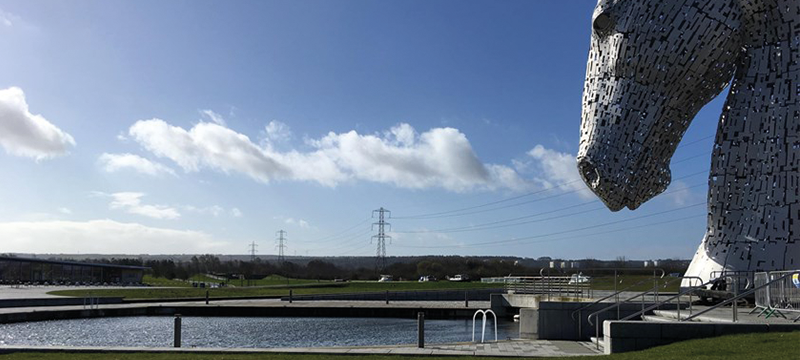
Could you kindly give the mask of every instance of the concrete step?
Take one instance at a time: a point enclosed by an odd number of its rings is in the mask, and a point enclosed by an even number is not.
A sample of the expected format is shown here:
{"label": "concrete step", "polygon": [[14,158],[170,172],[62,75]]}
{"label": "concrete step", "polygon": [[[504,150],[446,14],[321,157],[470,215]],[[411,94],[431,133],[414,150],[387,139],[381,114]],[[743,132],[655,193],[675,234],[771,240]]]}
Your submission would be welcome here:
{"label": "concrete step", "polygon": [[643,321],[654,322],[672,322],[677,321],[676,319],[654,315],[643,315],[642,318]]}
{"label": "concrete step", "polygon": [[[669,319],[669,321],[677,321],[680,319],[685,319],[692,314],[687,310],[682,310],[679,317],[677,310],[654,310],[654,315],[664,318]],[[691,320],[692,322],[697,321],[697,322],[708,321],[712,321],[701,316],[697,318]]]}
{"label": "concrete step", "polygon": [[591,343],[595,346],[598,346],[599,344],[599,349],[604,349],[605,345],[605,343],[604,338],[590,337],[590,339]]}

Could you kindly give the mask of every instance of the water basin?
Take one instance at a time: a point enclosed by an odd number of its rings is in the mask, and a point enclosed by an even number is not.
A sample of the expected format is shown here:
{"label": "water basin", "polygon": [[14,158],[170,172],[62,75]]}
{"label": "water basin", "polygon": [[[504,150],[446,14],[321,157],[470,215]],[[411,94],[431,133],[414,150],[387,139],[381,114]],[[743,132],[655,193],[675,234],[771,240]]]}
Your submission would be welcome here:
{"label": "water basin", "polygon": [[[182,319],[182,346],[187,347],[228,348],[232,347],[251,348],[300,347],[359,346],[414,344],[417,340],[417,322],[412,319],[378,318],[313,318],[279,317],[186,317]],[[71,346],[121,346],[144,347],[170,347],[173,343],[173,317],[110,317],[104,318],[47,321],[5,324],[0,324],[0,345]],[[425,320],[426,343],[446,343],[471,341],[472,320]],[[498,324],[498,339],[518,338],[518,323],[500,320]],[[486,339],[494,340],[493,325],[486,324]],[[476,338],[480,340],[480,319],[476,326]]]}

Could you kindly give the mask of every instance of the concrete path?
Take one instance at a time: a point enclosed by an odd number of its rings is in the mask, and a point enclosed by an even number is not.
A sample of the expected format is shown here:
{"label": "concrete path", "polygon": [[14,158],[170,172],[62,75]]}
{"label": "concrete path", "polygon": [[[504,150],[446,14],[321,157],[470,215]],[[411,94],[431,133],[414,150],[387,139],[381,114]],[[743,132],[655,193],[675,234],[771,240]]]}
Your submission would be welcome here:
{"label": "concrete path", "polygon": [[[768,318],[764,315],[759,315],[761,310],[754,311],[754,309],[749,307],[739,307],[737,313],[737,323],[744,323],[771,324],[800,324],[800,322],[793,322],[794,318],[800,316],[800,311],[794,310],[790,311],[784,310],[780,311],[785,317],[780,316],[777,312]],[[695,321],[706,322],[733,323],[733,309],[727,306],[712,310],[693,319]],[[694,305],[691,312],[683,309],[680,313],[680,318],[683,319],[709,308],[709,306]],[[679,313],[675,310],[659,310],[655,313],[660,316],[677,320]]]}
{"label": "concrete path", "polygon": [[[54,298],[64,298],[64,296],[46,294],[49,292],[63,290],[81,290],[104,289],[123,289],[138,288],[136,287],[116,287],[106,286],[102,287],[94,286],[92,287],[84,286],[13,286],[0,286],[0,300],[7,299],[31,299]],[[143,288],[152,289],[157,287],[141,287]]]}
{"label": "concrete path", "polygon": [[331,347],[309,348],[173,348],[104,347],[8,346],[0,346],[0,353],[25,352],[96,352],[111,353],[132,352],[155,353],[220,353],[224,354],[269,353],[320,354],[343,355],[422,355],[445,356],[485,356],[508,357],[565,357],[601,355],[589,342],[552,341],[544,340],[510,340],[480,344],[474,343],[461,343],[429,345],[421,349],[413,345],[365,347]]}

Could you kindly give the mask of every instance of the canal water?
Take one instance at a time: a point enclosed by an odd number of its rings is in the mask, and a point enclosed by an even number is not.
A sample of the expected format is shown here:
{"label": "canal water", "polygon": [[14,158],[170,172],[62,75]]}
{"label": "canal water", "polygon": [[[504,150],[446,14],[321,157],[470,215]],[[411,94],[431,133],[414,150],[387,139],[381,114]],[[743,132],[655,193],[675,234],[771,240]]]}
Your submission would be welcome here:
{"label": "canal water", "polygon": [[[182,346],[187,347],[231,347],[254,348],[356,346],[415,344],[417,340],[417,320],[385,318],[318,318],[276,317],[272,318],[234,317],[184,317],[182,321]],[[82,319],[0,324],[0,345],[88,346],[169,347],[173,345],[173,332],[174,320],[170,317],[114,317],[108,318]],[[445,343],[470,341],[472,337],[472,320],[425,320],[426,343]],[[498,324],[498,339],[518,338],[518,323],[500,320]],[[493,324],[486,325],[486,340],[494,340]],[[476,324],[476,339],[480,339],[480,317]]]}

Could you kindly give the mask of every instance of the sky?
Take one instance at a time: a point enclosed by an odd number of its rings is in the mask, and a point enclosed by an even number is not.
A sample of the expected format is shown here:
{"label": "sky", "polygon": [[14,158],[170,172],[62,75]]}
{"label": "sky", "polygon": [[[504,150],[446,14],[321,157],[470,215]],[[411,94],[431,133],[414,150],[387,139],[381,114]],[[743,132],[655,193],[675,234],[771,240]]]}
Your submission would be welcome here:
{"label": "sky", "polygon": [[704,234],[710,152],[724,94],[707,105],[694,120],[671,162],[673,183],[667,191],[634,211],[610,212],[580,182],[574,159],[578,148],[582,93],[595,0],[479,1],[68,1],[0,1],[0,253],[143,254],[244,254],[254,242],[259,255],[275,255],[277,231],[287,231],[286,255],[319,256],[374,256],[376,249],[375,209],[389,209],[387,255],[504,255],[530,257],[629,259],[691,258]]}

